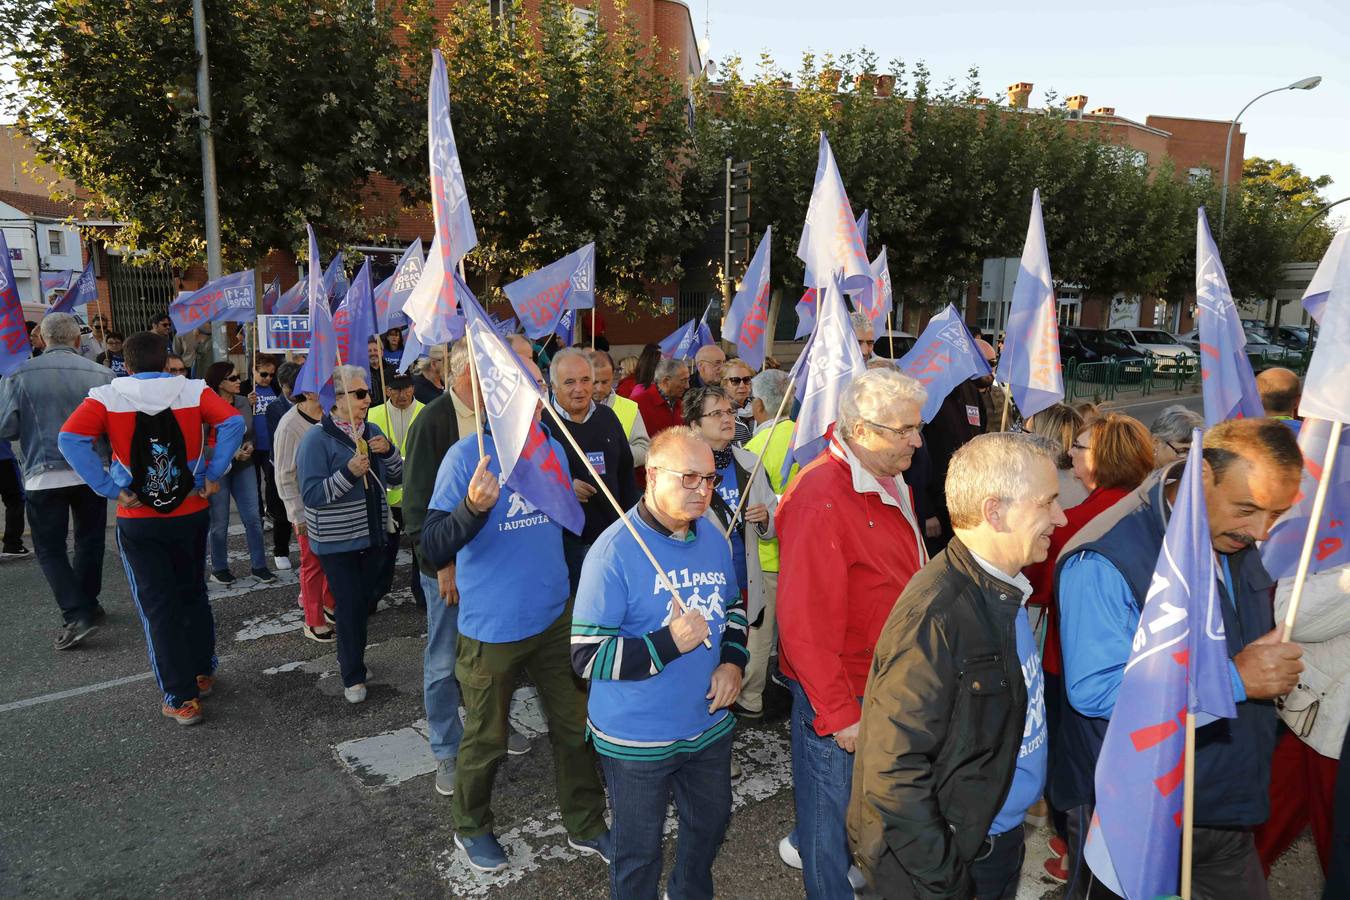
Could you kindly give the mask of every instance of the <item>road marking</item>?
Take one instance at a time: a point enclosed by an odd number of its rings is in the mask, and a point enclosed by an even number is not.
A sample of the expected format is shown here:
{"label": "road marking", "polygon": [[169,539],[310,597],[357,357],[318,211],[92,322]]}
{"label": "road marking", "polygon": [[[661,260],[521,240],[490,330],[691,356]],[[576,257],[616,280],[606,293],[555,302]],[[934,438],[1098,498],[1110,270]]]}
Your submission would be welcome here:
{"label": "road marking", "polygon": [[104,690],[123,685],[153,678],[153,672],[145,672],[140,674],[129,676],[30,698],[0,705],[0,713],[16,710]]}

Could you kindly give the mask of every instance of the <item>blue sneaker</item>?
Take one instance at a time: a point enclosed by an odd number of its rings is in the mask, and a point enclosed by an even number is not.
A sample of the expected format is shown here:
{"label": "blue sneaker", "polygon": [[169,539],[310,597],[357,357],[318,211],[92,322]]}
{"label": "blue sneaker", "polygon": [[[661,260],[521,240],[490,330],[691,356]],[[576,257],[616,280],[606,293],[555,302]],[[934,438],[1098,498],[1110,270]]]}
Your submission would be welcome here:
{"label": "blue sneaker", "polygon": [[613,852],[613,844],[611,832],[607,829],[594,838],[587,840],[578,839],[569,835],[568,843],[571,848],[581,853],[598,855],[607,865],[612,862]]}
{"label": "blue sneaker", "polygon": [[475,837],[469,837],[456,834],[454,840],[457,847],[464,851],[471,868],[480,873],[493,873],[505,870],[509,864],[503,849],[494,835],[489,832]]}

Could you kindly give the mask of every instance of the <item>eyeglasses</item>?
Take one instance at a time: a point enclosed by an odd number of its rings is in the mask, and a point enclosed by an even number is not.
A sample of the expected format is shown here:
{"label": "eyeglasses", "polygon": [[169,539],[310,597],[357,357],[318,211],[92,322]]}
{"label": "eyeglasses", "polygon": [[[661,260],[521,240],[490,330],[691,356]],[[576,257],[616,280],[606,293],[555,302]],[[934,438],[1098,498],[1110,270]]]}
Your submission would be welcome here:
{"label": "eyeglasses", "polygon": [[721,484],[723,479],[720,474],[705,475],[700,473],[687,473],[667,468],[648,465],[648,469],[655,469],[678,475],[681,480],[681,486],[688,490],[697,490],[701,485],[706,483],[710,488],[716,488]]}
{"label": "eyeglasses", "polygon": [[699,418],[733,418],[736,414],[730,409],[718,409],[707,411],[701,414]]}
{"label": "eyeglasses", "polygon": [[902,439],[908,439],[913,437],[919,433],[920,429],[919,425],[905,426],[898,428],[881,424],[870,420],[862,419],[863,423],[877,429],[895,434]]}
{"label": "eyeglasses", "polygon": [[176,375],[181,375],[186,374],[187,370],[186,367],[174,367],[166,369],[169,374]]}
{"label": "eyeglasses", "polygon": [[752,376],[725,376],[723,379],[724,382],[734,385],[749,385],[752,381]]}
{"label": "eyeglasses", "polygon": [[1179,446],[1169,441],[1165,441],[1166,445],[1175,453],[1180,456],[1183,456],[1189,454],[1191,448],[1191,444],[1182,444]]}
{"label": "eyeglasses", "polygon": [[236,382],[240,382],[241,380],[240,375],[235,374],[224,377],[223,381]]}
{"label": "eyeglasses", "polygon": [[339,395],[345,394],[346,396],[350,396],[360,400],[368,399],[367,398],[370,394],[369,390],[365,388],[360,388],[341,393]]}

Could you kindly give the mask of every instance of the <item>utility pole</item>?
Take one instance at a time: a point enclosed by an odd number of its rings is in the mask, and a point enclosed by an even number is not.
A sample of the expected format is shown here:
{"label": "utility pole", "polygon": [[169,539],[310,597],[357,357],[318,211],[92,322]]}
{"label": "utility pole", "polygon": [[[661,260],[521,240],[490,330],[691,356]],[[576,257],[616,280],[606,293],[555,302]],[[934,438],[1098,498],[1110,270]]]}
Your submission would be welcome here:
{"label": "utility pole", "polygon": [[[207,45],[206,23],[203,0],[193,0],[193,19],[195,46],[198,58],[197,77],[198,122],[201,147],[204,197],[204,227],[207,246],[207,262],[208,280],[214,281],[222,276],[221,249],[217,187]],[[224,323],[218,323],[212,334],[214,356],[216,360],[225,360],[228,351]]]}
{"label": "utility pole", "polygon": [[733,272],[743,271],[750,258],[750,186],[751,164],[747,162],[734,162],[729,156],[726,160],[726,187],[723,314],[728,310],[733,295],[736,278]]}

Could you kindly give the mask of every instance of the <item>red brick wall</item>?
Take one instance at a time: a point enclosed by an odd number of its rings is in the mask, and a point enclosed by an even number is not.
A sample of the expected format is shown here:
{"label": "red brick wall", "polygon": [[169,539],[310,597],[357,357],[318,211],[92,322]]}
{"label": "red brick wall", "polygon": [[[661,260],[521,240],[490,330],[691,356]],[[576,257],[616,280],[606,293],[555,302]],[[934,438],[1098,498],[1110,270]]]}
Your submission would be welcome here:
{"label": "red brick wall", "polygon": [[[1217,174],[1222,170],[1226,140],[1230,126],[1229,122],[1151,115],[1146,120],[1148,125],[1170,132],[1171,136],[1167,142],[1167,153],[1175,160],[1179,176],[1184,177],[1189,169],[1195,167],[1207,168]],[[1245,150],[1245,135],[1239,126],[1233,134],[1228,177],[1229,184],[1240,181]]]}

